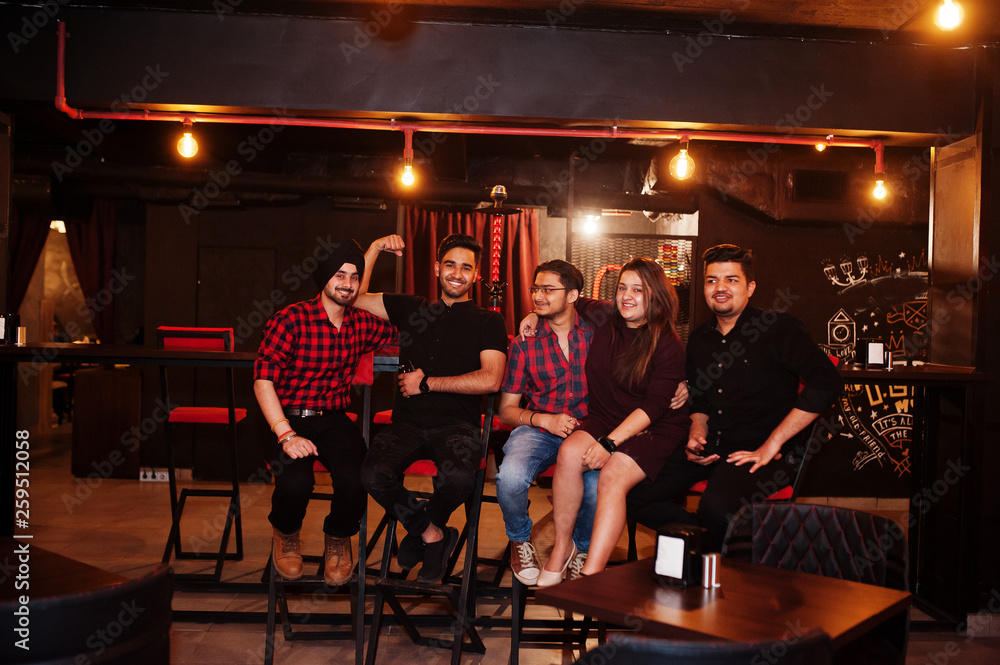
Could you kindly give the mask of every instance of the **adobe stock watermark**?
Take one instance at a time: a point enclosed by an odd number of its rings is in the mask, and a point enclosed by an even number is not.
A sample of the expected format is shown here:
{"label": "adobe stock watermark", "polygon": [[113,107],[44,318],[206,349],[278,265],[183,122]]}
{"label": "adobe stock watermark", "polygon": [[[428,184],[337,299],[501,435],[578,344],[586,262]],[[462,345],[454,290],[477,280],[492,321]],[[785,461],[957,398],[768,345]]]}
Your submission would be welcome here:
{"label": "adobe stock watermark", "polygon": [[275,140],[277,134],[285,129],[285,125],[278,123],[277,118],[288,117],[287,109],[271,109],[276,120],[250,134],[237,145],[237,153],[243,160],[231,159],[222,168],[209,172],[206,183],[199,187],[192,189],[190,200],[177,206],[185,224],[190,224],[192,218],[195,218],[228,188],[232,183],[234,178],[244,171],[244,165],[253,163],[262,151]]}
{"label": "adobe stock watermark", "polygon": [[112,450],[105,460],[91,462],[93,470],[84,478],[76,478],[73,493],[64,492],[60,497],[67,513],[72,515],[79,506],[89,499],[116,470],[128,461],[126,455],[137,455],[141,445],[169,419],[171,407],[158,397],[154,402],[154,407],[151,415],[145,418],[137,425],[122,433],[120,438],[121,448]]}
{"label": "adobe stock watermark", "polygon": [[[451,112],[458,114],[468,114],[476,112],[484,102],[494,95],[496,91],[502,87],[503,83],[494,79],[493,74],[478,75],[472,92],[452,107]],[[444,144],[453,134],[446,132],[438,132],[420,131],[413,134],[413,146],[415,156],[425,160],[430,159],[440,145]],[[389,170],[384,173],[385,182],[393,183],[398,179],[398,173],[394,170]]]}
{"label": "adobe stock watermark", "polygon": [[403,5],[399,3],[388,3],[370,11],[371,19],[366,21],[361,25],[355,26],[351,43],[341,41],[338,45],[347,64],[351,63],[352,59],[358,55],[372,43],[392,21],[398,15],[403,11]]}
{"label": "adobe stock watermark", "polygon": [[[794,136],[794,128],[802,127],[835,93],[827,89],[825,83],[810,86],[809,93],[803,103],[777,120],[774,125],[775,131],[786,137]],[[741,163],[729,182],[723,184],[720,190],[724,201],[728,200],[729,195],[738,188],[746,186],[750,177],[762,171],[772,156],[780,150],[780,144],[776,142],[769,142],[755,145],[746,149],[748,158]]]}
{"label": "adobe stock watermark", "polygon": [[[127,267],[113,269],[111,278],[106,286],[98,291],[94,296],[85,298],[85,302],[79,304],[76,309],[76,313],[88,323],[92,322],[110,305],[114,298],[124,292],[130,283],[136,279],[136,275],[129,273]],[[19,364],[18,373],[23,384],[27,385],[28,381],[39,374],[44,367],[58,356],[58,349],[46,348],[34,352],[30,361]],[[76,321],[68,321],[65,326],[65,331],[71,340],[82,336],[83,330]]]}
{"label": "adobe stock watermark", "polygon": [[[732,10],[723,9],[715,19],[708,19],[701,21],[705,29],[694,35],[690,35],[685,38],[686,45],[683,51],[675,50],[672,54],[672,60],[679,73],[683,73],[685,67],[692,64],[709,48],[714,44],[716,39],[724,35],[726,27],[736,22],[736,16]],[[750,4],[750,0],[737,0],[734,4],[738,5],[735,10],[740,11],[746,9]]]}
{"label": "adobe stock watermark", "polygon": [[22,16],[19,32],[11,31],[7,33],[7,39],[14,53],[18,54],[23,46],[25,46],[59,14],[63,7],[69,4],[69,0],[45,0],[31,16]]}
{"label": "adobe stock watermark", "polygon": [[[63,160],[50,162],[55,178],[60,182],[75,169],[102,144],[106,136],[114,132],[116,125],[109,119],[103,119],[98,124],[96,129],[86,129],[82,131],[83,138],[74,145],[66,146],[66,153]],[[127,110],[130,103],[140,103],[171,74],[162,70],[161,65],[146,65],[145,74],[139,83],[111,103],[112,110]]]}
{"label": "adobe stock watermark", "polygon": [[570,166],[561,170],[554,180],[549,180],[542,185],[545,191],[526,199],[525,205],[546,207],[559,201],[568,190],[575,173],[583,173],[608,147],[608,139],[601,137],[595,137],[588,142],[580,145],[574,150],[571,156]]}
{"label": "adobe stock watermark", "polygon": [[892,12],[888,19],[880,18],[877,26],[880,30],[883,39],[887,39],[902,26],[906,24],[916,15],[924,10],[927,4],[933,0],[903,0],[894,7]]}
{"label": "adobe stock watermark", "polygon": [[586,0],[561,0],[557,7],[546,9],[545,16],[548,24],[553,27],[560,23],[564,22],[577,11],[577,10]]}

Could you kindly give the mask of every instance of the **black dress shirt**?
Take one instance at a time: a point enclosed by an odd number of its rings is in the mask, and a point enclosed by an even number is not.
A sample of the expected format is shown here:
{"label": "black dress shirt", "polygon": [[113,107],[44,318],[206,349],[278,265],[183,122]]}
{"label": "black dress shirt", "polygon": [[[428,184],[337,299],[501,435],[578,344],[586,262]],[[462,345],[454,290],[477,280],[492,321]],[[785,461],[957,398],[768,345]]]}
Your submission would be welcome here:
{"label": "black dress shirt", "polygon": [[[748,306],[726,336],[717,329],[715,317],[694,330],[690,336],[686,356],[686,372],[692,403],[691,413],[708,414],[708,449],[717,446],[722,454],[742,449],[753,450],[762,444],[778,424],[795,408],[814,413],[822,413],[833,403],[844,385],[839,373],[829,358],[812,340],[798,319],[786,313],[761,310]],[[800,380],[805,384],[800,393]]]}

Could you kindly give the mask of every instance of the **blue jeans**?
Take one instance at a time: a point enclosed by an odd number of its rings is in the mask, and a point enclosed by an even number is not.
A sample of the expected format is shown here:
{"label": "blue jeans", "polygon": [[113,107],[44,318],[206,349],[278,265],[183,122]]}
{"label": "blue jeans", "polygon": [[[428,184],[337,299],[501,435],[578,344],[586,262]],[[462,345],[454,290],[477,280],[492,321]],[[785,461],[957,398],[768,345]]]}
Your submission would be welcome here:
{"label": "blue jeans", "polygon": [[[564,439],[550,433],[527,426],[520,426],[512,432],[503,448],[504,457],[496,477],[496,489],[498,501],[503,513],[506,531],[509,540],[516,542],[527,542],[531,537],[532,521],[528,513],[528,489],[539,474],[556,462],[559,448]],[[573,535],[573,541],[580,552],[588,552],[596,507],[599,470],[590,470],[584,474],[584,494]]]}

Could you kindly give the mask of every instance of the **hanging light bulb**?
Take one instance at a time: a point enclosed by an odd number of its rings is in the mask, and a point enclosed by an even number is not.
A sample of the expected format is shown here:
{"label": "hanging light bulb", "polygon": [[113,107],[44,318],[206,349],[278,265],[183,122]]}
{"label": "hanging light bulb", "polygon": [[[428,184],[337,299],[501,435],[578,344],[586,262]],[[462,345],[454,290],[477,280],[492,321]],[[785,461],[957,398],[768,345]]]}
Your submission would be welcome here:
{"label": "hanging light bulb", "polygon": [[880,173],[876,173],[876,183],[872,193],[873,197],[879,200],[885,199],[888,193],[888,191],[885,185],[885,172]]}
{"label": "hanging light bulb", "polygon": [[408,187],[413,185],[415,182],[415,177],[413,172],[412,161],[411,159],[404,159],[404,163],[403,172],[401,176],[401,180],[402,184]]}
{"label": "hanging light bulb", "polygon": [[692,176],[695,168],[695,163],[688,153],[689,142],[685,136],[681,140],[681,147],[677,155],[672,158],[669,164],[669,171],[672,177],[679,180],[686,180]]}
{"label": "hanging light bulb", "polygon": [[198,153],[199,147],[198,143],[192,133],[192,122],[188,119],[183,122],[184,131],[177,143],[177,151],[181,156],[189,159],[194,157]]}
{"label": "hanging light bulb", "polygon": [[826,148],[827,147],[825,143],[819,143],[815,144],[815,149],[819,152],[823,152]]}
{"label": "hanging light bulb", "polygon": [[963,20],[963,13],[962,6],[952,0],[944,0],[937,10],[935,17],[935,23],[941,30],[952,30],[959,26]]}

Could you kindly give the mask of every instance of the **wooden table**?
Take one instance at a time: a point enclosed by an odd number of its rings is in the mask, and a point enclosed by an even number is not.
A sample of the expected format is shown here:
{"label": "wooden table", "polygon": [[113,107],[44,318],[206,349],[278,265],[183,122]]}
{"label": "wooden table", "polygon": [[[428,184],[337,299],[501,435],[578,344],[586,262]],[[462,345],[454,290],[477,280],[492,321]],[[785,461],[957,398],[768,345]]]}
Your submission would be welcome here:
{"label": "wooden table", "polygon": [[655,637],[688,640],[717,639],[733,641],[776,641],[803,634],[818,627],[830,636],[836,649],[841,649],[860,637],[891,623],[905,623],[910,593],[847,581],[723,559],[718,571],[719,589],[706,589],[699,586],[682,589],[669,587],[654,578],[652,557],[608,569],[598,574],[536,591],[536,602],[587,615]]}

